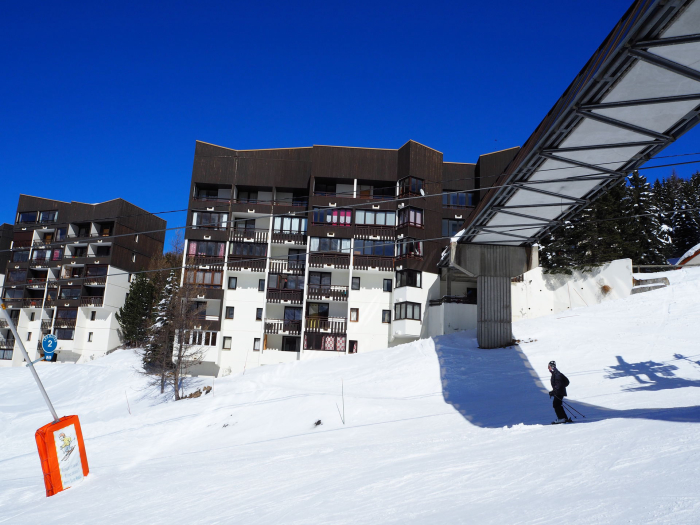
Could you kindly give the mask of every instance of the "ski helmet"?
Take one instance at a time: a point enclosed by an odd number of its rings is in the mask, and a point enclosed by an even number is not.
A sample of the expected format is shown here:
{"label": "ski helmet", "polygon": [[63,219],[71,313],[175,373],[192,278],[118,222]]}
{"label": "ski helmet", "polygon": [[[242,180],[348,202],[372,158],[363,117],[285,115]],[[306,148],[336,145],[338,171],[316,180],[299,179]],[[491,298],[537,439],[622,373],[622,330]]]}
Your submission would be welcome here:
{"label": "ski helmet", "polygon": [[549,368],[556,368],[556,362],[553,360],[549,362],[548,367]]}

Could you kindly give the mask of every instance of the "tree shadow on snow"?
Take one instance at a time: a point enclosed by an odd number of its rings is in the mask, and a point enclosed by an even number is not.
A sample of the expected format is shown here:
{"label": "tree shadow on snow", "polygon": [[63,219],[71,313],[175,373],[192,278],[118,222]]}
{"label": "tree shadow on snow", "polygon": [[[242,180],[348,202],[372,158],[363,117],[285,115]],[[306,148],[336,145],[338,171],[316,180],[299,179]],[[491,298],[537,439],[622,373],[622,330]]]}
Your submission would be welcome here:
{"label": "tree shadow on snow", "polygon": [[[464,332],[435,338],[435,347],[439,359],[444,400],[452,405],[472,424],[487,428],[496,428],[521,424],[547,424],[555,418],[551,400],[548,395],[550,384],[543,384],[519,345],[498,349],[483,350],[478,348],[474,330],[473,337],[467,340]],[[577,401],[568,397],[564,400],[586,417],[572,412],[576,422],[590,422],[616,418],[634,418],[682,422],[700,422],[700,406],[674,408],[652,409],[616,410]],[[661,381],[654,381],[649,389],[677,388],[688,386],[700,386],[700,382],[687,380],[662,374],[661,369],[651,367]],[[618,368],[620,364],[610,368],[610,374],[621,373],[634,376],[633,372],[640,368],[638,363],[630,368]],[[672,369],[663,369],[667,375]],[[635,388],[631,390],[643,390],[647,388]]]}

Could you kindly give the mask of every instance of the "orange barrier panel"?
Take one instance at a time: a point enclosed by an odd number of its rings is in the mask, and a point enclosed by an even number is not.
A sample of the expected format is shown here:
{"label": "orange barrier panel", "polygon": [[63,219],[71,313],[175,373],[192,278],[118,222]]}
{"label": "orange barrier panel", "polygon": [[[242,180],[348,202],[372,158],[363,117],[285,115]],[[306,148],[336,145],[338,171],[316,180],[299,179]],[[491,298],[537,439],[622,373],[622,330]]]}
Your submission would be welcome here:
{"label": "orange barrier panel", "polygon": [[58,421],[46,425],[37,430],[35,435],[45,482],[47,498],[80,482],[87,475],[89,471],[82,433],[78,417],[77,415],[61,417]]}

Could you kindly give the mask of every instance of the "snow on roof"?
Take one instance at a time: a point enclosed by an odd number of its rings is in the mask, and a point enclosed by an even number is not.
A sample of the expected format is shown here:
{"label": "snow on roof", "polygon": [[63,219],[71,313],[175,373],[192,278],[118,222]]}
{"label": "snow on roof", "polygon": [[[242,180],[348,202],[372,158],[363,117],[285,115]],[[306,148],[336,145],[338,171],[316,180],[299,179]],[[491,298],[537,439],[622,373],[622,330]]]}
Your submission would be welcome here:
{"label": "snow on roof", "polygon": [[687,251],[684,255],[680,257],[677,264],[680,265],[684,265],[697,256],[700,255],[700,244],[697,244]]}

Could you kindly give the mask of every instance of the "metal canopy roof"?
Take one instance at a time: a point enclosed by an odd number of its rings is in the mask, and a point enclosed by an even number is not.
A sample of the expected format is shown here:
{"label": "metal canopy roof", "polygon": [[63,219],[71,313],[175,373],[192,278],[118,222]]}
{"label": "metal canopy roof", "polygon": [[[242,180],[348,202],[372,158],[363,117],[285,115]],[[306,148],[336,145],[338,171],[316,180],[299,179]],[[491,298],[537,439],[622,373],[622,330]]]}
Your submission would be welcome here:
{"label": "metal canopy roof", "polygon": [[611,186],[639,167],[695,125],[700,119],[700,0],[638,0],[633,4],[536,130],[496,183],[472,215],[460,237],[459,242],[517,245],[532,243],[585,206]]}

